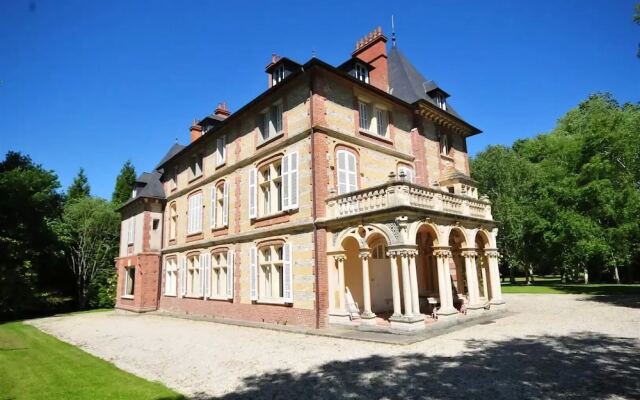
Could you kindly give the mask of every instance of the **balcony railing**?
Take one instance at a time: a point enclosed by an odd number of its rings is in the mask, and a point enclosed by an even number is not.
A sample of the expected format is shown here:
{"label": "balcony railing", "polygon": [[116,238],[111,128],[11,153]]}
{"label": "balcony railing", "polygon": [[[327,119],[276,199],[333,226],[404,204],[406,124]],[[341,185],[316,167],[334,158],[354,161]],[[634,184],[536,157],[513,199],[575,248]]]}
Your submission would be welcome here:
{"label": "balcony railing", "polygon": [[327,218],[332,219],[345,217],[377,211],[382,211],[392,208],[402,206],[424,210],[428,210],[450,214],[471,217],[488,220],[492,220],[491,203],[487,200],[461,195],[448,193],[441,190],[426,187],[402,181],[397,181],[348,193],[327,199]]}

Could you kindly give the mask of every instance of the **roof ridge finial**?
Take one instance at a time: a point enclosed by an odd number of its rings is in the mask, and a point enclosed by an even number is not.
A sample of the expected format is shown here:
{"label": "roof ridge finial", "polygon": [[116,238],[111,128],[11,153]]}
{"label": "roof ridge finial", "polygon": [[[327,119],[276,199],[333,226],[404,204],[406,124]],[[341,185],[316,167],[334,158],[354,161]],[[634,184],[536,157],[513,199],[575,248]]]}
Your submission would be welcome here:
{"label": "roof ridge finial", "polygon": [[393,13],[391,17],[392,33],[392,47],[395,47],[396,45],[396,38],[395,29],[394,16]]}

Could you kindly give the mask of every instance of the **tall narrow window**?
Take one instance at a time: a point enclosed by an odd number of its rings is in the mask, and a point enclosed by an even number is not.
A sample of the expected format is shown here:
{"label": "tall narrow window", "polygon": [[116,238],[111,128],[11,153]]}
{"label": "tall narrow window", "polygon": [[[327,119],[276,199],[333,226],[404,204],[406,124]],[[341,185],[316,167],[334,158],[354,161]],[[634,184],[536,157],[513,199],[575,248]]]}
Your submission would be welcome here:
{"label": "tall narrow window", "polygon": [[126,296],[131,296],[131,298],[134,294],[135,282],[135,267],[125,267],[124,286],[124,290],[123,295]]}
{"label": "tall narrow window", "polygon": [[128,245],[132,245],[134,244],[135,232],[135,216],[133,216],[128,219],[127,226],[128,230],[127,231],[127,243]]}
{"label": "tall narrow window", "polygon": [[202,193],[200,192],[189,197],[188,227],[188,234],[200,233],[202,230],[202,214],[203,210],[202,205]]}
{"label": "tall narrow window", "polygon": [[197,297],[202,296],[201,289],[201,275],[200,258],[198,255],[188,256],[187,263],[187,280],[186,295],[188,296]]}
{"label": "tall narrow window", "polygon": [[228,226],[229,195],[229,182],[221,182],[212,188],[211,209],[211,228],[218,228]]}
{"label": "tall narrow window", "polygon": [[227,298],[227,279],[228,253],[225,251],[217,253],[212,256],[211,285],[211,297],[216,298]]}
{"label": "tall narrow window", "polygon": [[165,265],[165,295],[170,296],[177,296],[177,262],[176,258],[171,258],[166,260]]}
{"label": "tall narrow window", "polygon": [[367,103],[363,102],[359,102],[359,117],[360,129],[366,131],[370,131],[371,127],[371,105]]}
{"label": "tall narrow window", "polygon": [[448,136],[446,133],[440,135],[440,140],[441,154],[444,155],[449,155],[450,150]]}
{"label": "tall narrow window", "polygon": [[363,64],[357,63],[355,65],[355,75],[357,79],[363,82],[368,83],[369,83],[369,71]]}
{"label": "tall narrow window", "polygon": [[266,299],[277,299],[283,297],[283,246],[268,246],[260,249],[260,297]]}
{"label": "tall narrow window", "polygon": [[169,186],[170,190],[172,190],[172,191],[177,189],[177,184],[178,168],[176,167],[174,167],[170,175]]}
{"label": "tall narrow window", "polygon": [[337,170],[338,194],[342,194],[351,192],[357,190],[357,169],[356,156],[351,152],[344,150],[338,150],[336,154],[337,160]]}
{"label": "tall narrow window", "polygon": [[190,170],[192,179],[202,176],[203,172],[203,155],[199,154],[192,157],[191,162]]}
{"label": "tall narrow window", "polygon": [[386,137],[388,133],[389,120],[387,111],[382,109],[376,108],[376,132],[379,136]]}
{"label": "tall narrow window", "polygon": [[279,83],[284,79],[285,71],[284,65],[279,66],[273,70],[272,75],[272,86],[274,86]]}
{"label": "tall narrow window", "polygon": [[263,141],[268,140],[282,133],[283,127],[283,103],[278,103],[271,106],[262,112],[259,119],[259,125]]}
{"label": "tall narrow window", "polygon": [[224,135],[218,138],[217,137],[216,146],[216,165],[218,166],[224,164],[226,160],[226,136]]}
{"label": "tall narrow window", "polygon": [[261,168],[258,173],[259,183],[259,215],[263,216],[273,214],[282,211],[282,171],[280,159],[279,160]]}
{"label": "tall narrow window", "polygon": [[170,206],[169,213],[169,241],[176,240],[177,236],[177,218],[178,220],[177,208],[176,203],[172,203]]}

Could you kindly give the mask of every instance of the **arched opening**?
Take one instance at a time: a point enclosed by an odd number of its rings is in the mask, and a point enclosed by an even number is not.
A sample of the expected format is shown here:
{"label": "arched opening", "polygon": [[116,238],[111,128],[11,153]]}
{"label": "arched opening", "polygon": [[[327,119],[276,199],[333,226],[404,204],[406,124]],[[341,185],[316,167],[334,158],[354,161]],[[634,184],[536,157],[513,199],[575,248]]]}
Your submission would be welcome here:
{"label": "arched opening", "polygon": [[387,254],[388,250],[388,242],[382,234],[377,233],[370,236],[367,241],[368,246],[370,250],[369,265],[370,286],[372,311],[376,314],[380,316],[388,314],[393,310],[392,293],[390,264],[390,260]]}
{"label": "arched opening", "polygon": [[490,248],[490,243],[488,233],[484,231],[478,231],[475,238],[475,247],[477,251],[477,257],[476,262],[478,277],[478,283],[481,300],[487,302],[491,297],[491,290],[490,279],[491,279],[488,266],[488,260],[485,254],[484,250]]}
{"label": "arched opening", "polygon": [[361,312],[364,303],[363,292],[363,286],[362,267],[361,260],[359,256],[360,252],[360,243],[353,237],[348,237],[343,240],[342,245],[345,252],[344,268],[345,304],[346,311],[355,316]]}
{"label": "arched opening", "polygon": [[469,293],[468,286],[468,280],[466,274],[464,257],[462,255],[462,249],[466,248],[467,243],[463,231],[458,228],[453,228],[450,233],[449,238],[449,244],[452,256],[448,266],[450,271],[452,284],[453,299],[454,307],[460,309],[465,301],[468,300]]}
{"label": "arched opening", "polygon": [[416,236],[416,244],[418,247],[418,253],[416,261],[416,269],[420,302],[420,308],[423,313],[430,314],[433,312],[434,303],[430,303],[430,299],[440,298],[438,279],[437,261],[434,254],[434,249],[438,244],[438,238],[435,229],[429,225],[422,225],[418,230]]}

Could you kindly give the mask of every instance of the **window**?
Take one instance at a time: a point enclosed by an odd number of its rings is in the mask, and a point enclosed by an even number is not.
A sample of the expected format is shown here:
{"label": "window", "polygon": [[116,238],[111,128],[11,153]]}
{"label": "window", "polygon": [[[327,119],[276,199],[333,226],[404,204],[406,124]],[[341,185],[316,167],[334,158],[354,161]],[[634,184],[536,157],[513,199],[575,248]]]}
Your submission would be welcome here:
{"label": "window", "polygon": [[261,132],[262,140],[265,141],[277,136],[282,133],[283,127],[283,107],[282,103],[278,103],[273,105],[262,112],[259,117],[259,128]]}
{"label": "window", "polygon": [[444,110],[447,110],[446,100],[445,96],[439,93],[435,95],[435,99],[437,106]]}
{"label": "window", "polygon": [[202,216],[203,212],[202,201],[202,193],[200,192],[189,197],[188,225],[187,233],[190,234],[200,233],[202,230]]}
{"label": "window", "polygon": [[170,177],[169,186],[172,191],[177,189],[177,184],[178,168],[176,167],[174,167]]}
{"label": "window", "polygon": [[221,182],[211,189],[211,209],[210,222],[211,228],[216,228],[228,226],[229,202],[229,182]]}
{"label": "window", "polygon": [[134,244],[135,230],[135,216],[133,216],[128,219],[127,225],[128,229],[127,234],[127,243],[128,245],[132,245]]}
{"label": "window", "polygon": [[176,203],[172,203],[170,206],[169,215],[169,240],[176,240],[177,234],[177,218],[178,220],[177,208]]}
{"label": "window", "polygon": [[157,230],[158,229],[160,220],[158,218],[154,218],[152,222],[152,228],[153,230]]}
{"label": "window", "polygon": [[124,270],[125,271],[124,278],[124,290],[123,295],[133,297],[134,293],[135,281],[135,267],[125,267]]}
{"label": "window", "polygon": [[356,63],[355,66],[355,75],[357,79],[363,82],[368,83],[369,83],[369,72],[367,68],[362,64],[360,63]]}
{"label": "window", "polygon": [[137,188],[134,188],[132,191],[132,198],[135,198],[137,194]]}
{"label": "window", "polygon": [[250,218],[255,218],[259,216],[266,216],[286,210],[298,208],[298,167],[299,161],[297,152],[293,152],[285,155],[279,160],[270,163],[258,169],[252,169],[250,173],[249,192],[249,208]]}
{"label": "window", "polygon": [[225,163],[226,159],[226,136],[222,135],[224,136],[219,137],[216,142],[216,165],[219,166]]}
{"label": "window", "polygon": [[228,265],[226,252],[219,252],[221,253],[214,254],[212,258],[211,283],[211,297],[227,297],[227,292],[226,288],[227,282],[227,265]]}
{"label": "window", "polygon": [[191,171],[191,179],[194,179],[199,177],[202,176],[203,172],[203,155],[199,154],[192,157],[191,160],[190,173]]}
{"label": "window", "polygon": [[448,156],[450,151],[448,136],[447,134],[441,134],[440,137],[440,142],[441,154],[444,155]]}
{"label": "window", "polygon": [[386,259],[388,258],[387,253],[388,248],[382,244],[378,244],[373,246],[372,253],[372,259]]}
{"label": "window", "polygon": [[284,65],[279,66],[273,70],[272,75],[272,86],[274,86],[279,83],[284,79],[285,72],[285,68]]}
{"label": "window", "polygon": [[176,258],[166,259],[165,266],[165,295],[172,296],[177,296],[177,262]]}
{"label": "window", "polygon": [[342,194],[351,192],[357,190],[357,166],[355,154],[349,151],[343,150],[338,150],[336,154],[337,160],[337,170],[338,194]]}
{"label": "window", "polygon": [[186,295],[192,297],[201,297],[203,294],[201,289],[202,273],[201,258],[197,255],[192,255],[187,258],[186,285]]}
{"label": "window", "polygon": [[292,302],[293,298],[292,289],[292,283],[293,279],[291,257],[291,248],[289,244],[275,244],[257,248],[255,247],[251,248],[250,256],[251,260],[251,294],[252,300],[260,300],[282,302]]}
{"label": "window", "polygon": [[404,180],[408,182],[415,183],[415,175],[413,169],[410,167],[405,165],[401,165],[399,166],[398,167],[398,177],[402,179],[402,175],[404,175]]}
{"label": "window", "polygon": [[387,137],[389,128],[389,114],[386,110],[373,106],[372,104],[360,101],[359,104],[359,117],[360,129],[366,132],[376,134],[383,137]]}

